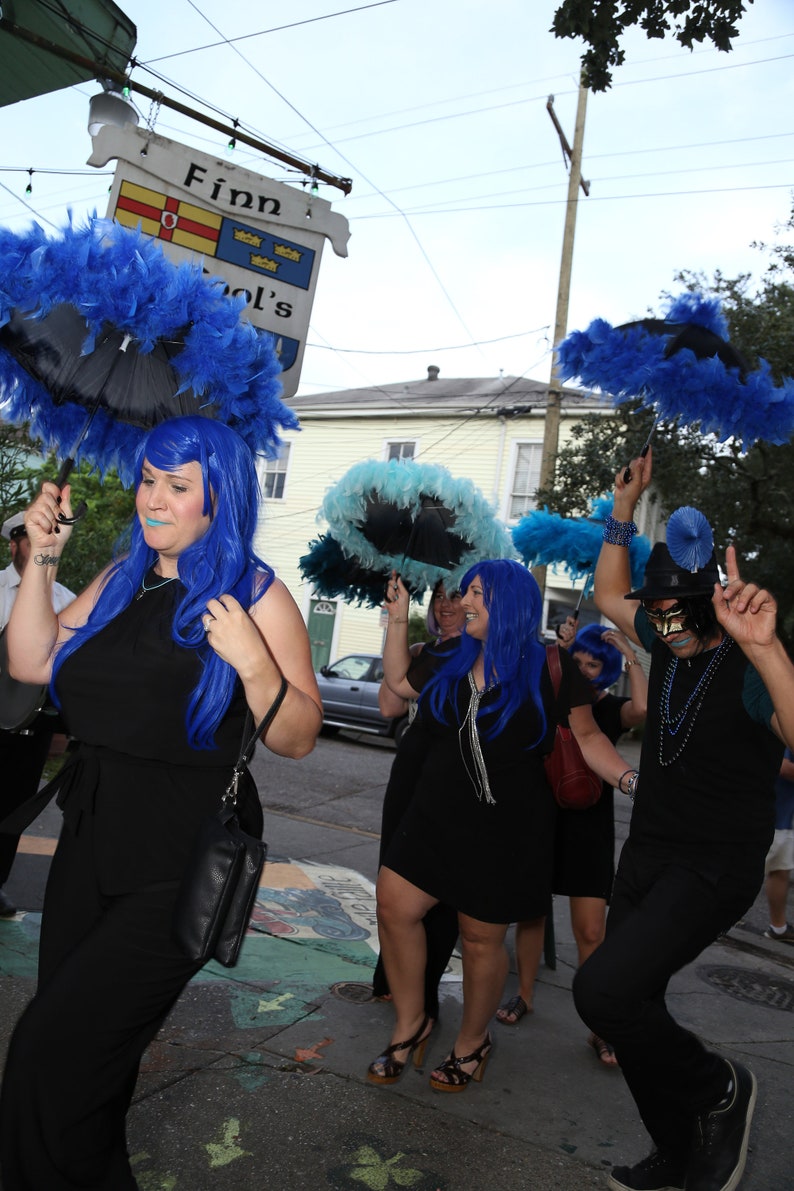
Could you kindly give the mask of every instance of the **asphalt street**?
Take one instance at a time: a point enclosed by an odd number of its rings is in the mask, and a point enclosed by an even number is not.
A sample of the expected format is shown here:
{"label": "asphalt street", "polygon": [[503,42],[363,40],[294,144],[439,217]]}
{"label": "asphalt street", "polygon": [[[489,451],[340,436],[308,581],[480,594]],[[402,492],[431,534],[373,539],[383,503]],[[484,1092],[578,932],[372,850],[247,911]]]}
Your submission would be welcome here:
{"label": "asphalt street", "polygon": [[[534,1012],[514,1028],[494,1024],[495,1049],[483,1082],[456,1096],[431,1091],[426,1077],[454,1039],[462,994],[456,962],[443,983],[441,1021],[428,1048],[424,1073],[409,1069],[397,1085],[383,1089],[366,1083],[366,1064],[381,1051],[390,1033],[390,1006],[371,999],[369,983],[375,960],[373,880],[376,876],[380,806],[394,752],[391,743],[347,733],[320,739],[313,755],[297,763],[258,750],[252,766],[265,810],[269,854],[251,931],[238,967],[228,970],[211,964],[191,983],[144,1060],[129,1123],[130,1151],[141,1191],[316,1191],[320,1188],[434,1191],[585,1191],[603,1186],[611,1164],[638,1160],[650,1148],[619,1072],[598,1064],[570,998],[576,956],[565,899],[555,899],[555,959],[540,971]],[[670,999],[673,1012],[715,1048],[750,1065],[759,1079],[759,1099],[743,1191],[794,1191],[794,948],[764,940],[765,902],[761,895],[745,919],[673,980]],[[7,891],[22,910],[14,919],[0,921],[0,1044],[3,1050],[16,1018],[33,991],[40,906],[60,814],[50,807],[25,836]],[[616,812],[618,847],[626,835],[630,805],[620,797]],[[512,968],[507,992],[517,984]]]}

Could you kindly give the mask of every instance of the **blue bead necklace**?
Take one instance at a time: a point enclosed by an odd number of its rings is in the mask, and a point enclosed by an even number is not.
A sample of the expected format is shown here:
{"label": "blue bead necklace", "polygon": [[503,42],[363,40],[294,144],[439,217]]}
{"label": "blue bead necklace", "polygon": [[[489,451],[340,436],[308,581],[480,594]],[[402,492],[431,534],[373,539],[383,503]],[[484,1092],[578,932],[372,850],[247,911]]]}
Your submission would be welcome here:
{"label": "blue bead necklace", "polygon": [[[674,716],[670,709],[670,698],[678,667],[679,659],[674,656],[670,659],[665,675],[662,689],[658,757],[661,766],[668,767],[682,754],[691,735],[694,725],[708,689],[719,667],[733,643],[731,637],[725,636],[719,646],[713,653],[709,663],[681,709]],[[665,758],[665,742],[667,737],[675,738],[683,728],[684,734],[679,746],[671,756]]]}

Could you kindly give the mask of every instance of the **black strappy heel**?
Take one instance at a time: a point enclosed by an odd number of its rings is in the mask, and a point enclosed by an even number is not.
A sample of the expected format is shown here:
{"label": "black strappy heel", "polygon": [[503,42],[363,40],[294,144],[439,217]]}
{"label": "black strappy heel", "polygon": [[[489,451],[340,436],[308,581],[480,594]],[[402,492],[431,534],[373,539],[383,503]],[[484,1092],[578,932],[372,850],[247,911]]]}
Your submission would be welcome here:
{"label": "black strappy heel", "polygon": [[[411,1039],[392,1044],[368,1067],[367,1078],[370,1082],[382,1085],[392,1084],[400,1078],[409,1060],[413,1055],[413,1066],[419,1068],[422,1064],[427,1043],[433,1028],[432,1018],[425,1016],[419,1029]],[[399,1061],[394,1058],[394,1053],[407,1049],[408,1055],[404,1061]]]}
{"label": "black strappy heel", "polygon": [[[470,1054],[462,1057],[457,1057],[453,1049],[449,1056],[432,1074],[430,1080],[431,1087],[438,1091],[455,1093],[464,1091],[471,1080],[479,1082],[482,1080],[487,1062],[493,1046],[491,1036],[488,1032],[479,1048]],[[478,1063],[473,1072],[463,1071],[463,1065],[473,1062]]]}

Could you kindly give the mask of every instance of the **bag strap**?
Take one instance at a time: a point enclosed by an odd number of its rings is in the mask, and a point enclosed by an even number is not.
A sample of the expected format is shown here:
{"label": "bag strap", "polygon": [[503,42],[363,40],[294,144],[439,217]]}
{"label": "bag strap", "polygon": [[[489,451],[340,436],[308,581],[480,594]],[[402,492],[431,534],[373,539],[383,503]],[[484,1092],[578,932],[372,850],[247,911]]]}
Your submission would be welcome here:
{"label": "bag strap", "polygon": [[288,681],[282,676],[279,690],[266,714],[249,737],[250,727],[254,722],[250,707],[247,711],[243,729],[241,750],[237,759],[230,782],[222,798],[223,803],[236,806],[239,780],[243,773],[248,762],[253,754],[257,740],[261,737],[277,714],[285,698],[288,688]]}
{"label": "bag strap", "polygon": [[555,643],[546,645],[546,651],[547,665],[552,683],[553,693],[556,701],[558,697],[562,678],[562,673],[559,652],[559,646]]}

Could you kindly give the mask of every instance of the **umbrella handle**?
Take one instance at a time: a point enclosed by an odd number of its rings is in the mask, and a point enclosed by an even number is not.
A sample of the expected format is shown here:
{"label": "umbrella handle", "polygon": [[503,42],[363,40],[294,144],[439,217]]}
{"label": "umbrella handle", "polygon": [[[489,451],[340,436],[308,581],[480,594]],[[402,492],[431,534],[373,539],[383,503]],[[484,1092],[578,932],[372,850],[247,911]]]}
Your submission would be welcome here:
{"label": "umbrella handle", "polygon": [[[642,458],[646,457],[650,448],[653,434],[656,427],[654,424],[640,453]],[[623,478],[624,483],[629,483],[632,477],[631,466],[627,466],[624,471]]]}
{"label": "umbrella handle", "polygon": [[[68,457],[63,462],[56,478],[54,482],[59,489],[62,489],[73,469],[75,461],[73,457]],[[58,522],[62,525],[73,525],[84,516],[87,511],[87,506],[85,501],[81,501],[72,517],[67,517],[62,513],[58,513]]]}

